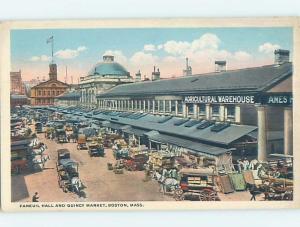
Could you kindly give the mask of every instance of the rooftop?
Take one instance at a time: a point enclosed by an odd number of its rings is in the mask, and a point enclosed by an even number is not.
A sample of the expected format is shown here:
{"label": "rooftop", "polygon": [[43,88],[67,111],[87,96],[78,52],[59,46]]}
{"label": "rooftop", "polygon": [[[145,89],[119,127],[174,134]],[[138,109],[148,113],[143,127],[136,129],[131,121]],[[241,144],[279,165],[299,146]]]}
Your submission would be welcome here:
{"label": "rooftop", "polygon": [[181,77],[173,79],[168,79],[156,81],[147,81],[131,84],[119,85],[104,93],[98,94],[97,97],[137,96],[154,95],[162,95],[166,94],[171,95],[178,95],[182,93],[187,94],[204,94],[208,92],[217,94],[218,93],[236,93],[251,92],[255,93],[266,89],[278,83],[284,79],[292,75],[293,70],[292,63],[288,62],[280,65],[277,64],[251,68],[247,68],[235,70],[230,70],[222,72],[217,72],[193,75],[188,77]]}

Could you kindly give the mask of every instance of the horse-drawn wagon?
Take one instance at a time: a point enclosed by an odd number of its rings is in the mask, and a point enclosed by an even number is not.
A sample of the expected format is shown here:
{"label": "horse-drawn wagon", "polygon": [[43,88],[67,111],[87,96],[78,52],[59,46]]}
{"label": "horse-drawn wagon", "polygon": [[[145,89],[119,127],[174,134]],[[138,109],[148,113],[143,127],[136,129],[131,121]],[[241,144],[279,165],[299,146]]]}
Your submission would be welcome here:
{"label": "horse-drawn wagon", "polygon": [[58,175],[58,184],[61,189],[65,192],[72,192],[76,193],[79,197],[85,197],[85,193],[83,190],[85,187],[79,178],[78,165],[78,163],[71,159],[70,158],[70,152],[66,149],[60,149],[56,152],[58,153],[58,158],[56,166]]}
{"label": "horse-drawn wagon", "polygon": [[88,149],[86,141],[86,136],[84,134],[80,134],[78,135],[77,146],[77,150],[84,150]]}
{"label": "horse-drawn wagon", "polygon": [[88,152],[90,156],[91,157],[95,156],[99,156],[104,157],[105,153],[104,151],[104,147],[100,144],[99,144],[96,142],[92,142],[88,144]]}
{"label": "horse-drawn wagon", "polygon": [[175,200],[179,201],[187,199],[191,200],[210,201],[214,201],[218,200],[217,193],[215,189],[215,182],[214,178],[216,175],[213,169],[209,168],[204,168],[200,169],[183,169],[179,172],[180,174],[180,179],[179,188],[175,190],[174,195]]}
{"label": "horse-drawn wagon", "polygon": [[147,162],[149,158],[148,155],[144,154],[138,154],[130,156],[128,158],[124,160],[124,165],[126,170],[133,171],[141,171],[145,169],[145,165]]}

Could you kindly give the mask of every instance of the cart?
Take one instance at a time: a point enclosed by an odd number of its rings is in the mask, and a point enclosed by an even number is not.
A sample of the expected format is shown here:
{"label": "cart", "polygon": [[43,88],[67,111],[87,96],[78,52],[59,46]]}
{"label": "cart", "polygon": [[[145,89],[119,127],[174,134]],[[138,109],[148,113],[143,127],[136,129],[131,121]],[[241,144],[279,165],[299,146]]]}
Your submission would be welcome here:
{"label": "cart", "polygon": [[210,168],[203,168],[201,169],[183,169],[179,172],[180,174],[180,188],[176,189],[174,193],[174,197],[176,201],[189,200],[212,201],[219,201],[215,188],[214,177],[216,176],[214,170]]}
{"label": "cart", "polygon": [[86,142],[86,136],[84,134],[80,134],[78,135],[77,146],[77,150],[87,150],[88,148]]}

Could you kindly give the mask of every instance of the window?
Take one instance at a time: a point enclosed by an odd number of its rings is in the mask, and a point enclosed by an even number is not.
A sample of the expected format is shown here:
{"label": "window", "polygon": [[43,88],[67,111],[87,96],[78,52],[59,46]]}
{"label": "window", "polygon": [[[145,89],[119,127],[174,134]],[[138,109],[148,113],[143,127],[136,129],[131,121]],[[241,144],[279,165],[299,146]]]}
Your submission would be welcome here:
{"label": "window", "polygon": [[191,103],[187,104],[186,103],[187,107],[188,114],[193,114],[194,110],[194,104],[189,104]]}
{"label": "window", "polygon": [[175,111],[176,107],[176,101],[172,100],[171,103],[171,112],[174,113],[175,113],[176,109]]}
{"label": "window", "polygon": [[55,95],[55,91],[53,89],[52,94],[53,97]]}
{"label": "window", "polygon": [[150,111],[154,110],[153,109],[153,100],[150,100]]}
{"label": "window", "polygon": [[41,97],[41,93],[42,94],[40,90],[38,92],[39,97],[40,95]]}
{"label": "window", "polygon": [[199,114],[201,115],[205,115],[206,111],[206,105],[204,104],[199,104]]}
{"label": "window", "polygon": [[182,101],[178,101],[178,113],[182,113],[183,109]]}
{"label": "window", "polygon": [[156,100],[155,103],[155,111],[158,111],[158,107],[159,103],[158,102],[160,101]]}
{"label": "window", "polygon": [[212,105],[212,115],[219,115],[220,111],[220,105],[216,104],[217,105]]}
{"label": "window", "polygon": [[60,91],[56,91],[56,95],[59,95],[60,93]]}
{"label": "window", "polygon": [[171,101],[167,100],[164,102],[166,103],[165,106],[165,110],[166,112],[170,112],[170,102]]}
{"label": "window", "polygon": [[162,100],[160,100],[159,103],[159,111],[162,112],[163,112],[164,108],[163,110],[164,101]]}
{"label": "window", "polygon": [[48,96],[50,96],[50,91],[46,92],[48,93]]}
{"label": "window", "polygon": [[235,105],[229,105],[225,108],[227,108],[227,116],[230,117],[234,117],[235,115]]}
{"label": "window", "polygon": [[43,96],[47,95],[46,94],[46,91],[43,91]]}

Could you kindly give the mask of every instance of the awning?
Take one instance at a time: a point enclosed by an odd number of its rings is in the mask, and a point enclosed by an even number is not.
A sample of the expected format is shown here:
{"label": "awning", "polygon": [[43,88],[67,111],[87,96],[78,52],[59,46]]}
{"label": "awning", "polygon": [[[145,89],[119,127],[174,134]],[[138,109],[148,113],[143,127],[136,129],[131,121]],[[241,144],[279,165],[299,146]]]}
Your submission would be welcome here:
{"label": "awning", "polygon": [[146,130],[134,128],[130,126],[128,128],[127,126],[124,130],[123,128],[122,131],[129,134],[133,134],[140,137],[141,136],[142,136],[146,133],[150,131],[148,130]]}
{"label": "awning", "polygon": [[227,149],[209,145],[184,139],[177,137],[156,133],[157,134],[152,133],[154,134],[148,136],[150,140],[160,143],[167,144],[175,145],[181,147],[195,151],[215,156],[218,156],[227,152],[231,149]]}

